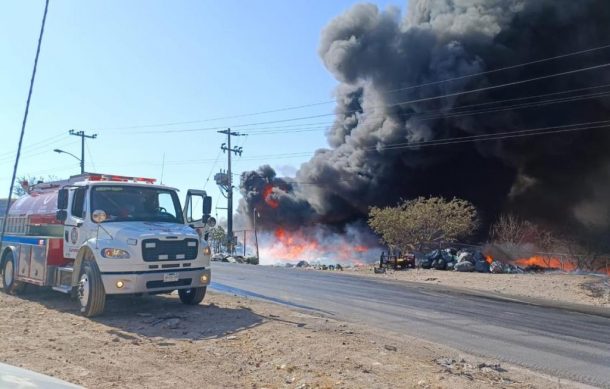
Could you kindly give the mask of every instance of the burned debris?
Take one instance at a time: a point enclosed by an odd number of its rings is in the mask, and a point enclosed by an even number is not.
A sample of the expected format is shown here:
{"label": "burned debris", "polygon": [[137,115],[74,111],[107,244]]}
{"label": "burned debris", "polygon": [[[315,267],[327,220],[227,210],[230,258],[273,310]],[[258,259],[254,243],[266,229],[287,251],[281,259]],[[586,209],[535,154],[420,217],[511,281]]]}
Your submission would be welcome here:
{"label": "burned debris", "polygon": [[[480,251],[475,249],[463,249],[447,248],[445,249],[437,249],[422,255],[416,255],[414,263],[416,268],[463,272],[493,273],[498,274],[502,273],[511,274],[517,274],[539,270],[531,266],[524,267],[496,260]],[[556,270],[554,269],[545,269],[546,270]]]}

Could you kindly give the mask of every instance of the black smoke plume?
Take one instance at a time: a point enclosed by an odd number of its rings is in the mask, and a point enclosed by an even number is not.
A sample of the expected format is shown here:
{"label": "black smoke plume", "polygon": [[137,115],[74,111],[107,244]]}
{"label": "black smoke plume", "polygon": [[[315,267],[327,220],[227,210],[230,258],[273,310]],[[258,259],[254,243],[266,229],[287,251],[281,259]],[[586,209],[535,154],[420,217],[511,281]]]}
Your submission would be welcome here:
{"label": "black smoke plume", "polygon": [[[465,198],[477,206],[484,222],[492,222],[499,213],[509,211],[556,225],[571,226],[607,226],[610,212],[610,128],[423,147],[421,142],[598,121],[610,120],[609,103],[610,68],[606,67],[466,94],[456,93],[610,63],[610,49],[598,50],[493,72],[487,71],[610,44],[610,1],[597,0],[410,0],[406,14],[395,8],[380,10],[372,4],[358,4],[329,23],[322,33],[319,54],[326,67],[337,78],[335,121],[326,133],[330,148],[317,151],[310,161],[302,165],[294,178],[279,178],[269,165],[243,175],[241,213],[250,217],[255,207],[263,216],[259,221],[265,227],[283,226],[287,228],[321,223],[339,227],[364,218],[371,205],[393,205],[402,198],[431,195]],[[428,98],[450,94],[454,96],[437,99]],[[599,93],[595,98],[583,96]]]}

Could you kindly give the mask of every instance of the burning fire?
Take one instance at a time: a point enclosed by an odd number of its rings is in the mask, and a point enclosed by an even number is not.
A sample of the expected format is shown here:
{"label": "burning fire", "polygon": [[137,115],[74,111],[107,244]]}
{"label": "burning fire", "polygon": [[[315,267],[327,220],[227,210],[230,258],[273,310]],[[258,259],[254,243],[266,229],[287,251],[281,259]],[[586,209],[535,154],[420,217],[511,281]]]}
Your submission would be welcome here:
{"label": "burning fire", "polygon": [[266,184],[263,190],[263,198],[266,204],[270,206],[272,208],[277,208],[279,205],[279,201],[273,197],[273,192],[274,186],[270,184]]}
{"label": "burning fire", "polygon": [[302,260],[312,263],[336,264],[336,263],[356,265],[362,265],[367,261],[373,261],[378,253],[365,245],[361,244],[353,244],[350,236],[334,234],[321,230],[306,231],[302,230],[290,231],[280,227],[271,234],[261,237],[261,258],[262,264],[271,264],[282,262],[295,263]]}
{"label": "burning fire", "polygon": [[551,268],[560,269],[566,271],[572,271],[576,269],[576,268],[571,262],[567,261],[563,261],[557,258],[548,257],[540,256],[533,256],[529,258],[524,258],[516,260],[515,263],[520,266],[539,266],[545,268]]}

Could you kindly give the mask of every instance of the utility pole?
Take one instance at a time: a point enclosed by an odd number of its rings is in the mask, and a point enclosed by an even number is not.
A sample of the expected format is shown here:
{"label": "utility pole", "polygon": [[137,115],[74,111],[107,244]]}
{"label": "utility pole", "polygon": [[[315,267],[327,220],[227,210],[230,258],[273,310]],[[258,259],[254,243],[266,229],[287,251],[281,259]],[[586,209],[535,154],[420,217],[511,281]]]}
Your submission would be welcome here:
{"label": "utility pole", "polygon": [[81,160],[80,158],[81,166],[81,174],[84,174],[85,170],[85,138],[93,139],[97,138],[97,134],[87,135],[86,135],[84,131],[80,130],[81,131],[76,131],[72,129],[69,132],[70,135],[79,136],[81,137]]}
{"label": "utility pole", "polygon": [[257,260],[261,260],[259,258],[259,248],[258,243],[257,230],[256,221],[257,217],[260,217],[260,214],[258,213],[256,208],[254,208],[253,211],[253,221],[254,233],[256,252],[256,256]]}
{"label": "utility pole", "polygon": [[233,188],[232,181],[231,158],[232,153],[241,156],[243,149],[242,147],[231,147],[231,136],[242,136],[243,134],[226,129],[228,130],[218,131],[218,133],[225,134],[227,135],[227,142],[221,145],[221,149],[223,152],[227,152],[228,158],[228,167],[226,173],[221,172],[215,175],[215,180],[220,187],[226,190],[227,204],[227,232],[228,248],[230,253],[233,253],[234,248],[233,225]]}

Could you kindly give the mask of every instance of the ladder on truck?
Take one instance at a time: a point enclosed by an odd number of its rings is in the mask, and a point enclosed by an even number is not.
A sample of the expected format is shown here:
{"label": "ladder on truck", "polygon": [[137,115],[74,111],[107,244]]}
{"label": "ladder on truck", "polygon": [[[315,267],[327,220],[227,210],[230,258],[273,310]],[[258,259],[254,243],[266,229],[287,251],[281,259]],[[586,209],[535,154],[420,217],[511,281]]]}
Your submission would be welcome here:
{"label": "ladder on truck", "polygon": [[27,235],[29,232],[29,225],[27,216],[11,216],[7,217],[0,217],[0,229],[2,228],[6,219],[6,228],[5,233],[15,235]]}

